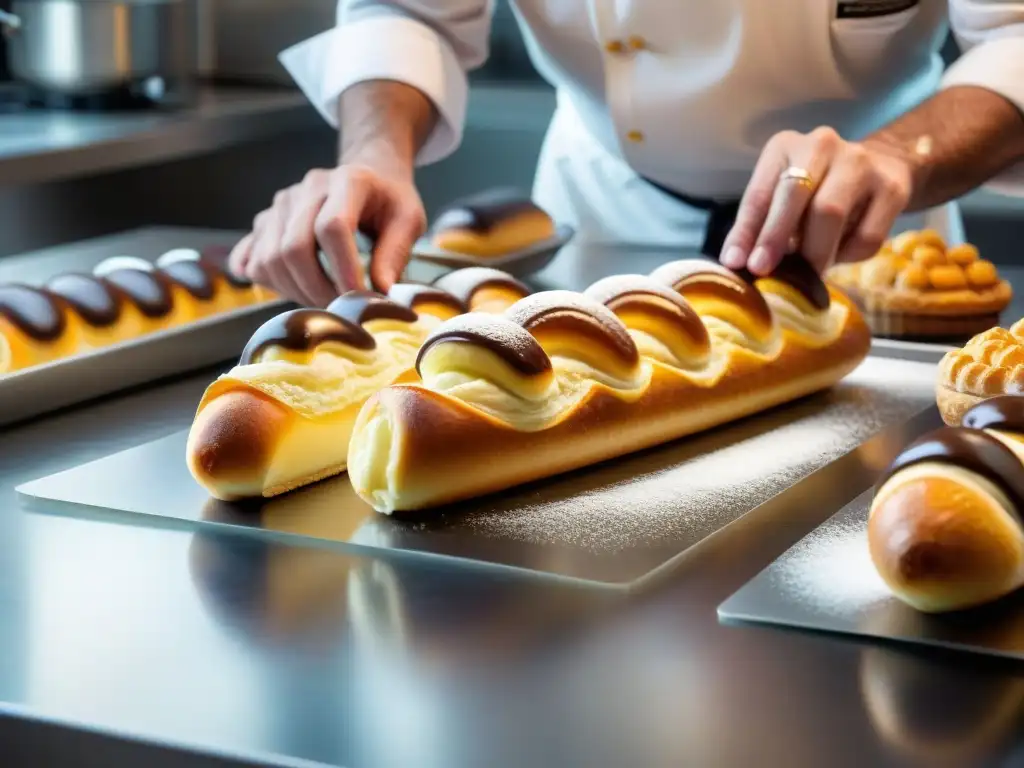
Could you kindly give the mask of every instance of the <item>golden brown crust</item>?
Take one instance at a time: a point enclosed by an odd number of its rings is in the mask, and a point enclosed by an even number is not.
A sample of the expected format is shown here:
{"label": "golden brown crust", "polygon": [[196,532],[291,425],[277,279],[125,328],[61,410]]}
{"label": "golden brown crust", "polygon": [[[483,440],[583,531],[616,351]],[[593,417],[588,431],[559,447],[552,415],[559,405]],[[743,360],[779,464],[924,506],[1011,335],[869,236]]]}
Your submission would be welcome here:
{"label": "golden brown crust", "polygon": [[940,383],[936,388],[936,401],[941,416],[945,424],[949,426],[959,426],[965,413],[985,398],[959,392]]}
{"label": "golden brown crust", "polygon": [[[199,319],[276,298],[270,291],[228,280],[222,269],[206,261],[194,263],[168,262],[167,267],[155,268],[141,260],[116,258],[97,266],[99,277],[67,273],[55,276],[44,289],[31,289],[53,305],[62,317],[63,330],[55,339],[35,340],[0,314],[0,375],[40,365],[189,323]],[[120,286],[120,282],[134,285],[151,273],[162,288],[164,301],[145,302]],[[109,275],[101,269],[108,263],[113,267]]]}
{"label": "golden brown crust", "polygon": [[449,252],[485,258],[494,258],[516,252],[541,242],[549,240],[555,236],[555,225],[550,216],[542,210],[537,209],[520,212],[503,219],[490,228],[484,230],[467,227],[458,227],[440,230],[434,233],[432,240],[435,247]]}
{"label": "golden brown crust", "polygon": [[189,436],[186,458],[189,468],[196,480],[214,496],[224,501],[262,495],[264,474],[278,445],[298,416],[267,396],[251,390],[233,390],[211,400],[198,412]]}
{"label": "golden brown crust", "polygon": [[1009,305],[1013,293],[1010,284],[998,276],[995,266],[979,257],[977,249],[969,244],[947,247],[938,233],[927,230],[906,232],[886,243],[878,254],[862,263],[835,265],[827,274],[829,281],[849,294],[865,313],[866,318],[876,335],[895,337],[945,337],[968,336],[998,322],[998,315]]}
{"label": "golden brown crust", "polygon": [[[632,402],[598,384],[557,423],[540,431],[521,431],[459,400],[417,385],[387,387],[371,398],[361,412],[354,431],[353,449],[371,439],[366,427],[381,413],[387,414],[398,450],[393,452],[393,481],[401,490],[401,510],[412,510],[477,496],[588,465],[698,432],[828,387],[850,372],[867,354],[871,338],[864,322],[846,298],[834,293],[833,300],[844,303],[849,309],[843,329],[834,343],[812,349],[793,333],[785,332],[780,354],[771,360],[737,347],[731,348],[725,372],[713,385],[701,384],[678,369],[652,362],[653,376],[641,398]],[[358,494],[380,509],[372,474],[352,469],[351,476]]]}
{"label": "golden brown crust", "polygon": [[954,479],[940,476],[918,476],[901,484],[882,498],[872,509],[868,531],[870,552],[876,568],[888,586],[905,600],[925,610],[944,610],[964,608],[988,602],[1004,595],[1017,586],[1014,580],[1023,556],[1019,540],[1007,536],[1006,525],[992,510],[992,503]]}
{"label": "golden brown crust", "polygon": [[1019,321],[1009,328],[991,327],[974,336],[963,347],[949,351],[940,362],[936,386],[937,403],[946,424],[956,425],[965,411],[980,400],[1000,395],[1024,393],[1024,321]]}

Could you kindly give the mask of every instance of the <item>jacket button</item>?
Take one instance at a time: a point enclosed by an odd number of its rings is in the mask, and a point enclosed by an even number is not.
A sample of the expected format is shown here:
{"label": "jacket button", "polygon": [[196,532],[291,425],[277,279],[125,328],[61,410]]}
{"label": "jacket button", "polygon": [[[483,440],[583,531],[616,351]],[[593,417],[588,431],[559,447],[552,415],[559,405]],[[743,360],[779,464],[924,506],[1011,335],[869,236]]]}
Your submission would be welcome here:
{"label": "jacket button", "polygon": [[631,49],[638,51],[647,49],[647,44],[644,38],[639,36],[631,36],[628,40],[628,44]]}
{"label": "jacket button", "polygon": [[605,43],[605,48],[606,52],[614,54],[620,53],[624,51],[625,47],[621,41],[617,40],[612,40]]}
{"label": "jacket button", "polygon": [[644,135],[641,131],[637,130],[631,130],[627,132],[626,137],[630,142],[637,143],[641,143],[644,139]]}

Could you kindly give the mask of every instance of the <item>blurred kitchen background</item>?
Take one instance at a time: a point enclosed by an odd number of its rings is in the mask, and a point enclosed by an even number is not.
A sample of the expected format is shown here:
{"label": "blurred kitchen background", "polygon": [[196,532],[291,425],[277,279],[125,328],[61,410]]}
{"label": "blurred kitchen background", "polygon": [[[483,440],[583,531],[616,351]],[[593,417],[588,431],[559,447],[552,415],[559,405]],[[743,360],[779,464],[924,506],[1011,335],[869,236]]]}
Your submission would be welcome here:
{"label": "blurred kitchen background", "polygon": [[[197,0],[82,0],[0,0],[0,8],[10,13],[0,45],[0,256],[152,224],[244,229],[277,189],[299,180],[308,168],[332,164],[337,139],[293,86],[276,58],[279,51],[334,24],[335,0]],[[464,145],[451,159],[421,171],[421,187],[429,213],[459,194],[495,184],[513,184],[528,190],[540,144],[554,104],[553,93],[532,68],[507,3],[499,0],[489,64],[472,75],[473,88]],[[969,237],[997,262],[1017,261],[1015,230],[1024,213],[1024,206],[1011,199],[980,193],[964,201]],[[88,37],[96,50],[86,50],[81,42]]]}

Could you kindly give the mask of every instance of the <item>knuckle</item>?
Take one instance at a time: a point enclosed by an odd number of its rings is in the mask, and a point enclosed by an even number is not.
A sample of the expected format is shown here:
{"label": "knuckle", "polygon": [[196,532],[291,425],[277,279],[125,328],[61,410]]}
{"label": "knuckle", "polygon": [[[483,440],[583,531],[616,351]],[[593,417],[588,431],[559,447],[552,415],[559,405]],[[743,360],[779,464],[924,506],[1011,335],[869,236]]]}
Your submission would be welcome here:
{"label": "knuckle", "polygon": [[269,213],[265,210],[257,214],[254,218],[252,224],[253,231],[260,229],[267,220]]}
{"label": "knuckle", "polygon": [[832,128],[828,126],[819,126],[812,131],[809,135],[816,147],[823,149],[832,149],[840,143],[841,139],[838,133]]}
{"label": "knuckle", "polygon": [[320,168],[315,168],[308,171],[303,178],[302,184],[309,186],[319,186],[325,182],[329,172]]}
{"label": "knuckle", "polygon": [[273,207],[279,207],[285,205],[289,197],[289,193],[288,190],[280,190],[276,192],[273,198]]}
{"label": "knuckle", "polygon": [[314,228],[318,237],[329,240],[336,240],[344,236],[348,228],[347,223],[342,216],[334,215],[317,218]]}

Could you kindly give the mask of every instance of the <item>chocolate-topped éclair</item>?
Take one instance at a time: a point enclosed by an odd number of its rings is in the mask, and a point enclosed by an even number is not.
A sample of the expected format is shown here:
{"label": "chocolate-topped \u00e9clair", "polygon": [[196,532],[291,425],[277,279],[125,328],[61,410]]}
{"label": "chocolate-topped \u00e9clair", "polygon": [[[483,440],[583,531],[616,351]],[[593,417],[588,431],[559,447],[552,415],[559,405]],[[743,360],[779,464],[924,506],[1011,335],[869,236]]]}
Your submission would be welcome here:
{"label": "chocolate-topped \u00e9clair", "polygon": [[449,309],[453,315],[463,314],[469,310],[466,304],[450,293],[435,286],[412,283],[397,283],[392,286],[387,295],[389,299],[414,311],[420,306],[435,305]]}
{"label": "chocolate-topped \u00e9clair", "polygon": [[173,298],[167,283],[168,278],[160,274],[136,269],[119,269],[108,274],[100,279],[105,283],[118,289],[134,303],[145,316],[152,318],[159,318],[167,315],[173,310]]}
{"label": "chocolate-topped \u00e9clair", "polygon": [[414,323],[417,319],[416,313],[409,308],[402,305],[377,292],[360,290],[352,290],[338,297],[328,305],[327,311],[353,323],[361,325],[366,322],[379,319],[392,320],[409,323]]}
{"label": "chocolate-topped \u00e9clair", "polygon": [[645,275],[617,275],[601,279],[584,291],[584,295],[606,306],[629,326],[630,318],[638,314],[650,317],[667,324],[683,335],[695,346],[702,349],[710,349],[710,338],[706,328],[695,311],[678,292]]}
{"label": "chocolate-topped \u00e9clair", "polygon": [[338,342],[357,349],[368,351],[375,349],[376,343],[372,336],[360,326],[332,313],[317,309],[295,309],[278,315],[265,322],[253,335],[242,352],[239,365],[247,365],[258,359],[259,355],[269,347],[279,347],[292,351],[308,351],[325,342]]}
{"label": "chocolate-topped \u00e9clair", "polygon": [[784,256],[780,263],[770,275],[764,276],[757,276],[744,269],[737,271],[738,277],[754,285],[758,280],[768,278],[787,284],[804,297],[811,306],[820,311],[828,310],[830,303],[830,295],[827,287],[818,273],[810,263],[804,257],[797,253],[789,253]]}
{"label": "chocolate-topped \u00e9clair", "polygon": [[50,342],[60,337],[66,328],[66,319],[55,300],[42,291],[28,286],[18,284],[0,285],[0,315],[28,337],[39,342]]}
{"label": "chocolate-topped \u00e9clair", "polygon": [[509,188],[497,188],[469,195],[452,202],[440,212],[432,228],[435,233],[451,229],[466,229],[480,234],[488,232],[498,225],[514,217],[526,214],[544,213],[534,202],[517,191]]}
{"label": "chocolate-topped \u00e9clair", "polygon": [[431,349],[443,343],[467,343],[481,347],[495,354],[515,370],[528,376],[538,375],[550,372],[552,368],[550,359],[535,338],[521,326],[501,316],[478,313],[468,313],[445,321],[428,337],[417,354],[416,368],[419,373],[422,361]]}
{"label": "chocolate-topped \u00e9clair", "polygon": [[198,261],[180,260],[162,267],[158,270],[165,275],[173,282],[181,286],[194,297],[204,301],[213,300],[216,290],[216,282],[217,274],[212,266]]}
{"label": "chocolate-topped \u00e9clair", "polygon": [[766,330],[772,328],[773,320],[771,312],[761,293],[752,285],[742,279],[738,275],[715,262],[701,259],[689,259],[666,263],[651,273],[651,279],[671,287],[689,301],[699,301],[702,297],[730,303],[743,308],[755,324]]}
{"label": "chocolate-topped \u00e9clair", "polygon": [[971,408],[962,417],[961,426],[976,429],[989,429],[1024,434],[1024,396],[1018,395],[1002,395],[983,400]]}
{"label": "chocolate-topped \u00e9clair", "polygon": [[467,267],[443,275],[435,280],[433,286],[451,294],[466,306],[471,306],[473,295],[483,288],[505,288],[524,297],[532,293],[528,287],[507,273],[493,268],[485,267]]}
{"label": "chocolate-topped \u00e9clair", "polygon": [[955,466],[974,473],[989,481],[1005,493],[1014,507],[1013,512],[1020,521],[1024,510],[1024,467],[1018,457],[999,439],[979,429],[962,427],[944,427],[927,434],[912,443],[896,458],[877,483],[876,490],[880,488],[899,471],[921,463],[934,462]]}
{"label": "chocolate-topped \u00e9clair", "polygon": [[565,291],[552,290],[537,293],[522,299],[507,310],[505,316],[528,331],[543,342],[544,333],[551,331],[579,337],[580,341],[590,340],[611,351],[622,363],[631,366],[639,362],[639,352],[627,329],[614,313],[602,304],[581,294]]}
{"label": "chocolate-topped \u00e9clair", "polygon": [[99,279],[91,275],[82,273],[65,273],[52,278],[45,286],[45,290],[63,300],[83,318],[90,326],[104,328],[114,324],[121,315],[122,301],[121,296],[112,286],[105,284]]}
{"label": "chocolate-topped \u00e9clair", "polygon": [[203,248],[200,252],[202,261],[211,265],[220,271],[228,283],[237,288],[246,288],[252,286],[252,281],[238,275],[231,271],[229,264],[229,257],[233,249],[227,246],[216,245]]}

